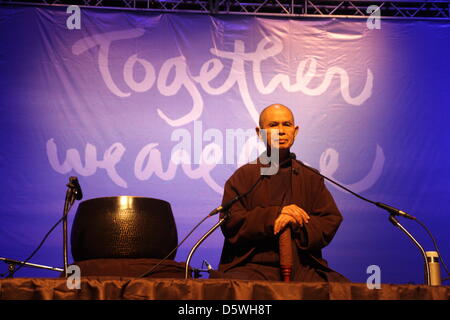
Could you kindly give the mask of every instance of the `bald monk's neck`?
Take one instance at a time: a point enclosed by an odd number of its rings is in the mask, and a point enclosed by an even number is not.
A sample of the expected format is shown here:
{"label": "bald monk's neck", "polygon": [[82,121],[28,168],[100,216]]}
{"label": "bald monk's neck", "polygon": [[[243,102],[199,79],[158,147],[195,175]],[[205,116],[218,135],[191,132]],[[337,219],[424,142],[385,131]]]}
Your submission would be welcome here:
{"label": "bald monk's neck", "polygon": [[[287,159],[290,155],[290,149],[280,149],[282,150],[277,150],[279,153],[279,163],[280,163]],[[289,161],[288,161],[282,166],[285,167],[290,166],[291,162]],[[271,149],[269,149],[268,152],[268,156],[271,156]]]}

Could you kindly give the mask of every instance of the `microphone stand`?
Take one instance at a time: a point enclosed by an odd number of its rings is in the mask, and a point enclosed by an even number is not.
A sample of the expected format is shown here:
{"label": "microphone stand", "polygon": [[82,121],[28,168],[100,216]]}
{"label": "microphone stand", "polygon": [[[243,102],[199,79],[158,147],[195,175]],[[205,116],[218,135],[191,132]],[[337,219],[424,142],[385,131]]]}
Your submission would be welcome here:
{"label": "microphone stand", "polygon": [[17,265],[22,266],[20,265],[31,267],[49,270],[59,272],[63,272],[64,270],[60,268],[53,267],[42,265],[26,262],[7,258],[1,257],[0,256],[0,261],[2,261],[8,264],[8,274],[7,278],[11,278],[15,271]]}
{"label": "microphone stand", "polygon": [[[14,273],[24,266],[36,267],[59,272],[63,271],[66,278],[67,278],[68,262],[67,220],[68,214],[75,200],[82,200],[82,192],[77,177],[70,177],[67,186],[68,188],[66,192],[63,214],[62,218],[49,230],[39,245],[28,258],[24,261],[20,261],[7,258],[0,258],[0,261],[3,261],[8,264],[8,269],[9,273],[8,277],[12,277]],[[63,260],[64,265],[63,269],[35,264],[28,262],[35,254],[41,247],[47,238],[54,229],[62,220],[63,224]],[[16,265],[20,266],[16,270]]]}
{"label": "microphone stand", "polygon": [[431,286],[431,279],[429,265],[427,259],[427,257],[425,251],[418,241],[412,236],[412,234],[407,231],[399,222],[395,217],[394,214],[391,213],[389,217],[389,221],[395,226],[397,227],[405,233],[417,247],[421,252],[424,259],[425,267],[425,281],[427,285]]}
{"label": "microphone stand", "polygon": [[67,272],[68,268],[68,237],[67,222],[67,218],[69,211],[73,204],[76,198],[76,188],[71,179],[69,182],[67,185],[68,189],[67,188],[66,194],[63,213],[63,222],[62,220],[63,226],[63,271],[66,278],[68,276]]}
{"label": "microphone stand", "polygon": [[209,235],[213,233],[216,229],[222,225],[228,216],[227,212],[211,229],[200,238],[191,250],[189,254],[186,262],[185,271],[185,279],[188,279],[190,261],[194,253],[197,249]]}
{"label": "microphone stand", "polygon": [[[423,256],[425,264],[425,281],[427,285],[431,285],[431,280],[430,271],[426,254],[423,248],[419,243],[398,221],[394,216],[401,216],[413,220],[417,220],[416,217],[412,216],[405,212],[396,208],[380,202],[376,202],[368,199],[350,190],[344,186],[329,178],[305,164],[301,161],[297,160],[302,166],[320,176],[330,182],[345,190],[355,196],[365,201],[375,205],[389,212],[390,213],[389,220],[393,225],[397,227],[405,233],[413,242],[417,246],[421,252]],[[295,155],[291,155],[295,160]]]}

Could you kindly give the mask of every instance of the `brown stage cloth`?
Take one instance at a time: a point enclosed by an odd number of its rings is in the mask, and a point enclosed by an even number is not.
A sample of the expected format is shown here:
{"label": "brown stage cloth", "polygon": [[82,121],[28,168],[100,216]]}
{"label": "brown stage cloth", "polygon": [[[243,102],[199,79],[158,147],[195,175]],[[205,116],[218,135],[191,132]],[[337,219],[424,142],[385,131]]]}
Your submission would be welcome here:
{"label": "brown stage cloth", "polygon": [[[132,259],[124,258],[122,259],[95,259],[73,262],[72,264],[77,265],[80,269],[82,277],[97,276],[128,277],[138,277],[150,270],[153,269],[152,272],[146,277],[157,278],[176,278],[185,279],[185,263],[168,260],[161,262],[161,259],[150,259],[146,258],[138,259]],[[189,275],[192,275],[192,267],[190,271]],[[60,277],[65,277],[62,273]],[[159,262],[160,264],[156,267]]]}
{"label": "brown stage cloth", "polygon": [[110,277],[89,277],[81,279],[81,289],[68,289],[65,279],[31,278],[0,279],[0,300],[116,300],[120,299],[139,300],[147,299],[158,300],[290,300],[431,300],[450,300],[450,286],[433,287],[422,285],[402,285],[382,284],[380,289],[368,289],[366,284],[358,283],[318,282],[305,283],[293,282],[289,283],[269,281],[228,280],[222,279],[218,280],[166,279],[145,279]]}
{"label": "brown stage cloth", "polygon": [[[328,245],[333,238],[342,220],[342,216],[335,203],[322,178],[304,167],[298,161],[293,160],[292,165],[280,170],[276,175],[264,177],[250,194],[233,205],[229,212],[229,216],[222,226],[222,231],[225,237],[218,273],[214,277],[242,279],[248,274],[247,279],[262,279],[257,276],[264,273],[266,280],[273,280],[278,281],[277,271],[271,270],[279,267],[278,244],[278,238],[273,235],[274,222],[284,205],[295,204],[307,212],[310,217],[309,223],[304,226],[293,231],[294,265],[292,277],[293,281],[310,282],[326,281],[341,282],[349,282],[345,277],[331,269],[322,257],[321,249]],[[227,181],[224,189],[223,204],[237,196],[246,193],[259,178],[262,165],[258,164],[247,164],[239,168]]]}

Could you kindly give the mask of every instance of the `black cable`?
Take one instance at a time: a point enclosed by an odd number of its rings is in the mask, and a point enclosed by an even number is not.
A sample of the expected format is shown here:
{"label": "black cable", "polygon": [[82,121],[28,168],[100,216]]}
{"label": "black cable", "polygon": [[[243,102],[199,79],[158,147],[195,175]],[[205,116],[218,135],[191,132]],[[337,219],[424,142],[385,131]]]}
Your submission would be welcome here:
{"label": "black cable", "polygon": [[[10,273],[8,268],[8,271],[4,273],[0,274],[0,278],[6,278],[6,275]],[[9,264],[8,267],[9,269]]]}
{"label": "black cable", "polygon": [[143,278],[150,274],[160,265],[170,257],[187,239],[206,219],[210,217],[208,214],[207,216],[200,221],[185,237],[172,251],[157,264],[151,268],[151,269],[144,273],[139,276],[138,278]]}
{"label": "black cable", "polygon": [[[150,274],[159,266],[171,256],[187,239],[206,219],[210,217],[209,213],[208,215],[201,220],[184,238],[178,245],[157,264],[147,271],[136,278],[143,278]],[[121,298],[124,298],[125,293],[127,288],[129,285],[134,279],[129,279],[124,285],[121,289]]]}
{"label": "black cable", "polygon": [[[373,204],[377,206],[377,202],[373,201],[362,196],[352,191],[346,187],[335,181],[329,178],[312,168],[305,164],[301,161],[297,160],[302,166],[306,168],[325,179],[330,182],[336,185],[350,193],[355,196],[363,200]],[[295,160],[295,156],[293,156],[294,158]]]}
{"label": "black cable", "polygon": [[44,237],[40,244],[38,246],[23,263],[18,266],[13,272],[9,273],[8,277],[14,277],[12,276],[26,264],[37,252],[42,246],[48,237],[51,233],[66,217],[68,213],[73,205],[74,204],[71,204],[67,211],[55,224],[47,233]]}

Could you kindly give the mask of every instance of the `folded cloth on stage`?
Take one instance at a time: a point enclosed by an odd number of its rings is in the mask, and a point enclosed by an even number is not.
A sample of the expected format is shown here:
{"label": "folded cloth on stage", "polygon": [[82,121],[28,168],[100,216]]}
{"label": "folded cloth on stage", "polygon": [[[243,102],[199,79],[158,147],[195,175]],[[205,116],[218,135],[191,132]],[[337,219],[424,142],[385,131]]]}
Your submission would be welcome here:
{"label": "folded cloth on stage", "polygon": [[[149,259],[145,258],[137,259],[127,259],[93,259],[74,262],[72,264],[80,267],[82,277],[87,276],[107,276],[130,277],[138,277],[148,271],[160,262],[160,259]],[[185,263],[178,262],[171,260],[166,260],[153,270],[147,277],[150,278],[185,278]]]}

